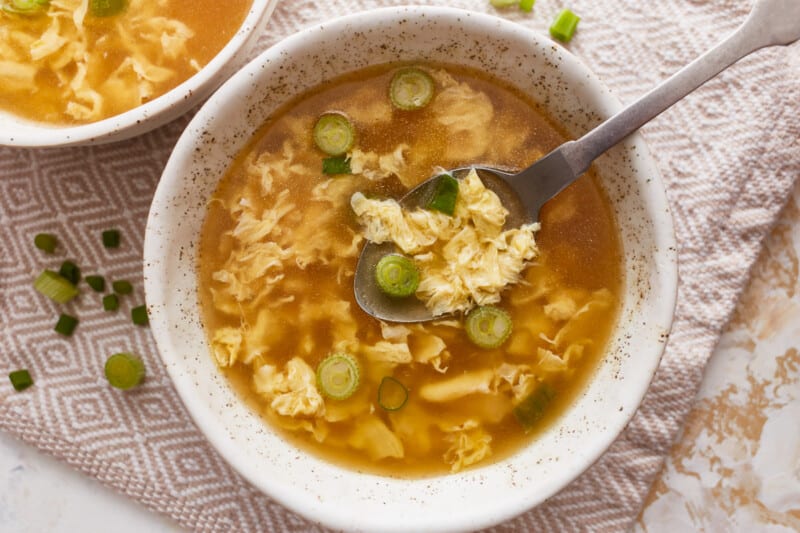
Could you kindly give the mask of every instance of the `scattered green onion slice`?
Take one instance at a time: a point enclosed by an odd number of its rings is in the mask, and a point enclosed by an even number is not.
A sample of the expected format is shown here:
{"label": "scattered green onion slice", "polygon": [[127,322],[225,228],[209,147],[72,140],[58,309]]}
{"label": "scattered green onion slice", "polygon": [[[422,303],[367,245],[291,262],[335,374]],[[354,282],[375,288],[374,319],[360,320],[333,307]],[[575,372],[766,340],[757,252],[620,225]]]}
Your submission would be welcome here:
{"label": "scattered green onion slice", "polygon": [[77,318],[70,315],[65,314],[61,314],[54,329],[57,332],[65,336],[71,336],[79,321]]}
{"label": "scattered green onion slice", "polygon": [[27,15],[32,15],[42,13],[49,3],[49,0],[12,0],[2,6],[3,11],[14,14]]}
{"label": "scattered green onion slice", "polygon": [[34,243],[35,247],[49,254],[53,253],[57,245],[57,239],[54,235],[46,233],[39,233],[34,238]]}
{"label": "scattered green onion slice", "polygon": [[131,309],[131,317],[134,324],[139,325],[146,325],[150,322],[145,304]]}
{"label": "scattered green onion slice", "polygon": [[103,277],[99,275],[91,275],[84,278],[86,282],[94,291],[99,292],[103,292],[105,288],[105,281]]}
{"label": "scattered green onion slice", "polygon": [[319,364],[316,375],[318,388],[323,395],[336,400],[343,400],[351,396],[358,387],[360,378],[360,372],[358,364],[355,358],[349,354],[341,352],[337,352],[329,356]]}
{"label": "scattered green onion slice", "polygon": [[394,106],[402,110],[414,110],[419,109],[427,105],[433,97],[434,91],[434,82],[431,76],[426,72],[417,68],[404,68],[395,73],[390,84],[390,97]]}
{"label": "scattered green onion slice", "polygon": [[517,0],[490,0],[490,4],[495,7],[498,8],[502,8],[509,7],[517,3],[519,1]]}
{"label": "scattered green onion slice", "polygon": [[427,205],[427,209],[432,210],[436,210],[446,214],[452,216],[454,212],[459,187],[458,180],[448,174],[443,174],[438,177],[433,196]]}
{"label": "scattered green onion slice", "polygon": [[118,280],[113,282],[112,283],[112,288],[115,293],[122,295],[130,294],[133,290],[132,284],[126,280]]}
{"label": "scattered green onion slice", "polygon": [[531,12],[533,8],[535,1],[536,0],[520,0],[519,3],[519,9],[526,12]]}
{"label": "scattered green onion slice", "polygon": [[565,43],[569,42],[573,36],[580,18],[569,9],[564,9],[559,14],[549,29],[551,36]]}
{"label": "scattered green onion slice", "polygon": [[346,116],[341,113],[335,112],[330,112],[322,115],[317,121],[313,130],[313,136],[315,144],[325,153],[332,156],[336,156],[344,154],[353,146],[355,139],[355,131],[353,126]]}
{"label": "scattered green onion slice", "polygon": [[104,367],[105,375],[109,383],[113,386],[120,389],[129,389],[141,383],[145,375],[145,367],[140,357],[130,353],[118,353],[109,357],[106,362]]}
{"label": "scattered green onion slice", "polygon": [[415,293],[419,285],[419,271],[413,261],[407,257],[397,254],[387,254],[378,261],[375,270],[375,275],[376,281],[380,289],[386,294],[393,297],[406,297]]}
{"label": "scattered green onion slice", "polygon": [[120,231],[113,229],[111,230],[107,230],[102,232],[102,241],[105,248],[115,248],[119,247],[120,241]]}
{"label": "scattered green onion slice", "polygon": [[548,383],[542,383],[516,406],[513,409],[513,413],[516,418],[526,433],[533,429],[534,425],[544,415],[546,408],[554,397],[556,393]]}
{"label": "scattered green onion slice", "polygon": [[491,306],[482,306],[476,308],[469,312],[466,319],[465,328],[468,338],[475,344],[480,347],[490,349],[498,347],[506,341],[510,335],[512,330],[512,322],[510,317],[504,310]]}
{"label": "scattered green onion slice", "polygon": [[92,15],[98,17],[106,17],[115,15],[123,11],[126,6],[126,0],[90,0],[89,5],[89,10]]}
{"label": "scattered green onion slice", "polygon": [[17,391],[22,391],[33,385],[33,381],[30,375],[28,370],[24,369],[20,369],[9,373],[9,378],[13,387]]}
{"label": "scattered green onion slice", "polygon": [[68,260],[63,262],[59,270],[59,274],[66,279],[75,286],[80,281],[81,277],[79,267],[73,262]]}
{"label": "scattered green onion slice", "polygon": [[407,403],[408,397],[408,390],[401,382],[390,376],[385,376],[382,380],[379,386],[378,393],[378,405],[384,409],[390,411],[395,411],[400,409]]}
{"label": "scattered green onion slice", "polygon": [[34,282],[34,287],[37,291],[58,303],[66,303],[78,295],[79,291],[71,282],[56,272],[49,270],[44,270],[37,278]]}
{"label": "scattered green onion slice", "polygon": [[110,294],[105,296],[104,296],[102,301],[104,310],[109,311],[113,311],[117,310],[119,306],[119,302],[118,298],[116,294]]}
{"label": "scattered green onion slice", "polygon": [[348,158],[344,155],[336,156],[323,159],[322,164],[322,170],[324,174],[329,175],[351,174],[352,172]]}

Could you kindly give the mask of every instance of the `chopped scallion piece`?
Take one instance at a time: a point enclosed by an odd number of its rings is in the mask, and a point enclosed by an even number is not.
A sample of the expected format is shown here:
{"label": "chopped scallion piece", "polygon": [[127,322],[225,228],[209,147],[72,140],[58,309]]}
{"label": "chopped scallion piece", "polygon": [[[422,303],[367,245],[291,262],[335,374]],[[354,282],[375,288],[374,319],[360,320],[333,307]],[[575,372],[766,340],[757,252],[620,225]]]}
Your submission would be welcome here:
{"label": "chopped scallion piece", "polygon": [[343,400],[351,396],[359,386],[360,374],[359,366],[355,358],[350,354],[339,352],[329,356],[319,364],[316,375],[318,388],[323,395],[336,400]]}
{"label": "chopped scallion piece", "polygon": [[59,274],[63,277],[69,281],[74,285],[77,285],[81,278],[80,271],[79,267],[75,263],[68,260],[63,262],[59,270]]}
{"label": "chopped scallion piece", "polygon": [[126,280],[118,280],[113,282],[112,283],[112,288],[115,293],[123,295],[130,294],[133,290],[132,284]]}
{"label": "chopped scallion piece", "polygon": [[341,155],[323,159],[322,164],[322,172],[327,175],[332,175],[351,174],[352,172],[349,161],[345,155]]}
{"label": "chopped scallion piece", "polygon": [[355,139],[355,130],[353,126],[346,116],[341,113],[335,112],[330,112],[322,115],[317,121],[313,130],[313,138],[316,145],[325,153],[332,156],[336,156],[344,154],[353,146]]}
{"label": "chopped scallion piece", "polygon": [[54,329],[57,332],[65,336],[71,336],[79,321],[77,318],[70,315],[65,314],[61,314]]}
{"label": "chopped scallion piece", "polygon": [[549,29],[551,36],[565,43],[569,42],[573,36],[580,18],[568,9],[564,9],[559,14]]}
{"label": "chopped scallion piece", "polygon": [[113,311],[117,310],[119,306],[119,302],[118,298],[116,294],[110,294],[103,297],[102,301],[104,310],[109,311]]}
{"label": "chopped scallion piece", "polygon": [[504,310],[490,306],[479,306],[468,313],[465,323],[465,330],[468,337],[473,343],[482,348],[490,349],[499,347],[507,340],[511,333],[512,329],[512,322],[510,317]]}
{"label": "chopped scallion piece", "polygon": [[519,3],[519,9],[526,12],[531,12],[535,2],[535,0],[520,0]]}
{"label": "chopped scallion piece", "polygon": [[115,15],[123,11],[126,6],[126,0],[90,0],[89,5],[89,10],[92,15],[98,17],[106,17]]}
{"label": "chopped scallion piece", "polygon": [[109,357],[106,362],[104,367],[105,375],[110,384],[115,387],[121,389],[129,389],[141,383],[145,375],[145,367],[143,361],[136,355],[129,353],[118,353]]}
{"label": "chopped scallion piece", "polygon": [[94,291],[99,292],[103,292],[105,288],[105,281],[103,277],[99,275],[91,275],[84,278],[86,282]]}
{"label": "chopped scallion piece", "polygon": [[34,287],[37,291],[58,303],[66,303],[78,295],[79,291],[71,282],[56,272],[49,270],[44,270],[37,278],[34,282]]}
{"label": "chopped scallion piece", "polygon": [[53,253],[57,245],[57,239],[54,235],[46,233],[41,233],[36,235],[34,239],[34,243],[35,247],[49,254]]}
{"label": "chopped scallion piece", "polygon": [[12,0],[2,6],[3,11],[14,14],[25,15],[33,15],[43,13],[45,9],[49,4],[49,0]]}
{"label": "chopped scallion piece", "polygon": [[147,325],[149,322],[146,306],[142,305],[131,309],[131,317],[134,324],[139,325]]}
{"label": "chopped scallion piece", "polygon": [[427,205],[427,209],[440,211],[448,215],[452,216],[454,212],[459,187],[458,180],[448,174],[441,174],[437,180],[435,191],[433,196]]}
{"label": "chopped scallion piece", "polygon": [[426,106],[431,100],[433,96],[435,87],[433,78],[426,72],[417,68],[405,68],[400,70],[393,76],[390,87],[390,98],[394,106],[402,110],[415,110]]}
{"label": "chopped scallion piece", "polygon": [[120,243],[120,231],[113,229],[111,230],[107,230],[102,232],[102,241],[105,248],[117,248]]}
{"label": "chopped scallion piece", "polygon": [[554,397],[556,393],[548,383],[542,383],[516,406],[513,409],[513,413],[516,418],[526,433],[533,429],[534,425],[544,415],[546,408]]}
{"label": "chopped scallion piece", "polygon": [[390,376],[386,376],[382,380],[379,386],[378,393],[378,401],[379,406],[388,411],[394,411],[398,410],[404,406],[408,399],[408,390],[404,385],[394,378]]}
{"label": "chopped scallion piece", "polygon": [[375,279],[380,289],[386,294],[393,297],[406,297],[415,293],[419,285],[419,270],[410,258],[397,254],[387,254],[378,261],[375,270]]}
{"label": "chopped scallion piece", "polygon": [[20,369],[9,373],[9,378],[13,387],[17,391],[22,391],[33,385],[33,381],[30,375],[28,370],[24,369]]}
{"label": "chopped scallion piece", "polygon": [[519,1],[517,0],[490,0],[490,4],[495,7],[498,8],[502,8],[509,7],[517,3]]}

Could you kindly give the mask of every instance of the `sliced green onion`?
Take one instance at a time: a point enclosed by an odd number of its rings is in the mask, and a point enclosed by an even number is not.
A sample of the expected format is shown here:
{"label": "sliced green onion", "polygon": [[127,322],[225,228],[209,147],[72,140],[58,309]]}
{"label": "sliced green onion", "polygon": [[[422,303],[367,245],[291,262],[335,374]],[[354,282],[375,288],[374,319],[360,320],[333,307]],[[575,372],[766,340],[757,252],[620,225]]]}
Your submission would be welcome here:
{"label": "sliced green onion", "polygon": [[110,230],[102,231],[102,241],[105,248],[115,248],[119,247],[120,241],[120,232],[115,229]]}
{"label": "sliced green onion", "polygon": [[117,310],[119,306],[119,302],[118,298],[116,294],[110,294],[103,297],[102,301],[104,310],[107,311],[113,311]]}
{"label": "sliced green onion", "polygon": [[89,10],[92,15],[98,17],[106,17],[115,15],[123,11],[126,6],[126,0],[90,0],[89,5]]}
{"label": "sliced green onion", "polygon": [[379,386],[378,393],[378,405],[384,409],[390,411],[394,411],[398,410],[404,406],[408,399],[408,390],[404,385],[394,378],[390,376],[386,376],[382,380]]}
{"label": "sliced green onion", "polygon": [[410,258],[397,254],[388,254],[380,259],[377,264],[375,270],[375,279],[380,289],[386,294],[393,297],[406,297],[415,293],[419,285],[419,270]]}
{"label": "sliced green onion", "polygon": [[147,325],[149,322],[146,306],[142,305],[131,309],[131,317],[134,324],[139,325]]}
{"label": "sliced green onion", "polygon": [[482,306],[474,309],[468,313],[465,323],[465,329],[468,337],[473,343],[482,348],[490,349],[499,347],[507,340],[511,333],[512,329],[512,322],[510,317],[504,310],[491,306]]}
{"label": "sliced green onion", "polygon": [[526,12],[531,12],[533,8],[535,1],[536,0],[520,0],[519,3],[519,9]]}
{"label": "sliced green onion", "polygon": [[99,292],[103,292],[105,288],[105,281],[103,277],[99,275],[91,275],[84,278],[86,282],[94,291]]}
{"label": "sliced green onion", "polygon": [[14,14],[25,15],[31,15],[43,13],[45,9],[49,4],[49,0],[10,0],[10,2],[3,5],[2,7],[3,11]]}
{"label": "sliced green onion", "polygon": [[109,357],[106,362],[104,367],[105,375],[109,383],[113,386],[120,389],[129,389],[141,383],[145,375],[145,367],[140,357],[130,353],[118,353]]}
{"label": "sliced green onion", "polygon": [[427,203],[427,209],[439,211],[451,216],[453,215],[455,208],[456,201],[459,188],[457,179],[448,174],[443,174],[438,177],[433,198]]}
{"label": "sliced green onion", "polygon": [[30,375],[28,370],[24,369],[20,369],[9,373],[9,378],[13,387],[17,391],[22,391],[33,385],[33,381]]}
{"label": "sliced green onion", "polygon": [[54,328],[55,331],[65,336],[71,336],[79,321],[77,318],[70,315],[65,314],[61,314]]}
{"label": "sliced green onion", "polygon": [[81,277],[79,267],[73,262],[68,260],[63,262],[59,270],[59,274],[66,279],[75,286],[80,281]]}
{"label": "sliced green onion", "polygon": [[54,235],[46,233],[39,233],[34,238],[34,243],[35,247],[49,254],[53,253],[57,245],[57,239]]}
{"label": "sliced green onion", "polygon": [[130,294],[133,290],[132,284],[126,280],[119,280],[112,282],[112,288],[114,292],[121,295],[125,295]]}
{"label": "sliced green onion", "polygon": [[565,43],[569,42],[573,36],[578,24],[580,18],[568,9],[564,9],[559,14],[549,29],[551,36]]}
{"label": "sliced green onion", "polygon": [[317,121],[313,130],[313,136],[315,144],[325,153],[332,156],[336,156],[344,154],[353,146],[355,139],[355,131],[353,126],[346,116],[341,113],[334,112],[330,112],[322,115]]}
{"label": "sliced green onion", "polygon": [[502,8],[509,7],[516,4],[519,0],[490,0],[490,4],[494,7],[498,8]]}
{"label": "sliced green onion", "polygon": [[318,388],[323,395],[336,400],[343,400],[351,396],[359,386],[360,374],[359,366],[355,358],[347,353],[339,352],[329,356],[319,364],[316,375]]}
{"label": "sliced green onion", "polygon": [[517,405],[513,409],[513,413],[516,418],[526,433],[530,431],[538,420],[542,418],[547,407],[556,394],[554,390],[548,383],[542,383]]}
{"label": "sliced green onion", "polygon": [[351,174],[352,172],[349,161],[346,155],[341,155],[339,156],[335,156],[323,159],[322,164],[322,172],[327,175],[332,175]]}
{"label": "sliced green onion", "polygon": [[393,76],[390,87],[390,97],[394,106],[402,110],[414,110],[419,109],[427,105],[433,97],[435,85],[432,77],[426,72],[417,68],[405,68],[400,70]]}
{"label": "sliced green onion", "polygon": [[34,287],[37,291],[58,303],[65,303],[71,300],[78,295],[79,291],[71,282],[62,276],[55,272],[50,270],[44,270],[37,278],[34,282]]}

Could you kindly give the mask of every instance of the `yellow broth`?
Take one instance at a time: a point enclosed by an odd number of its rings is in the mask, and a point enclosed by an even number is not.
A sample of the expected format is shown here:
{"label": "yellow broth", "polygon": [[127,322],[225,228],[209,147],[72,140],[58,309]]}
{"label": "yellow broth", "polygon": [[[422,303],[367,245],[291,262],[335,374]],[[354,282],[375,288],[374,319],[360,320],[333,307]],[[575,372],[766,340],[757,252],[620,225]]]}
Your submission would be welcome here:
{"label": "yellow broth", "polygon": [[124,11],[112,16],[95,16],[89,8],[91,0],[53,0],[36,14],[24,15],[9,13],[0,9],[0,110],[37,122],[55,125],[74,125],[92,122],[119,114],[156,98],[189,78],[212,59],[234,35],[248,11],[251,0],[235,0],[223,3],[206,0],[127,0]]}
{"label": "yellow broth", "polygon": [[[601,358],[618,312],[621,286],[621,247],[609,204],[595,176],[589,172],[547,205],[541,214],[542,229],[537,233],[540,255],[523,274],[524,282],[507,288],[499,305],[510,313],[515,327],[510,339],[498,349],[481,349],[470,343],[462,327],[463,317],[446,317],[450,321],[413,326],[407,343],[412,354],[434,336],[443,340],[450,357],[443,361],[444,373],[425,362],[393,365],[364,356],[369,347],[386,339],[379,321],[366,315],[354,301],[352,285],[358,247],[351,246],[361,230],[349,206],[350,195],[358,190],[372,196],[399,198],[411,186],[433,175],[437,167],[452,168],[473,164],[522,168],[566,139],[526,95],[480,72],[451,66],[423,65],[437,76],[437,95],[425,109],[409,112],[390,108],[388,85],[398,65],[382,65],[348,75],[314,89],[276,112],[235,160],[210,201],[201,236],[198,269],[199,300],[205,328],[213,347],[215,335],[224,328],[239,329],[249,335],[232,364],[221,369],[244,399],[295,445],[337,464],[363,471],[401,477],[417,477],[488,464],[514,453],[554,422],[572,402]],[[293,418],[277,414],[266,397],[254,389],[254,371],[266,363],[280,370],[292,357],[301,356],[312,369],[342,344],[343,330],[355,329],[358,346],[353,350],[361,368],[361,386],[347,401],[325,400],[326,417],[345,419],[332,422],[308,416]],[[249,286],[253,293],[239,301],[224,294],[231,283],[217,280],[241,247],[233,233],[239,221],[233,213],[244,200],[250,210],[267,215],[276,203],[290,206],[278,224],[280,231],[261,240],[275,242],[284,249],[316,243],[316,260],[295,262],[289,252],[277,281],[254,280]],[[473,393],[445,403],[425,401],[418,393],[423,385],[482,369],[496,369],[501,364],[527,365],[536,382],[549,383],[556,395],[532,431],[526,434],[510,410],[518,400],[508,393]],[[315,147],[310,133],[318,116],[333,109],[349,116],[357,132],[356,149],[385,155],[405,143],[403,174],[372,181],[361,176],[326,176],[320,171],[324,154]],[[470,95],[488,99],[493,110],[483,130],[475,133],[437,122],[437,97],[447,76]],[[374,416],[402,442],[403,456],[372,460],[362,447],[352,445],[359,425]],[[288,152],[302,179],[274,175],[267,193],[252,166],[259,156],[277,160]],[[475,435],[474,423],[489,443],[490,454],[472,463],[453,465],[453,446],[463,432],[467,441]],[[378,384],[386,374],[406,385],[410,396],[405,406],[391,413],[377,405]],[[551,371],[538,350],[559,351],[553,342],[562,330],[560,359],[565,347],[579,344],[581,354],[570,358],[567,370]],[[561,317],[548,306],[560,298],[574,300],[573,316]],[[319,200],[319,188],[330,179],[329,189],[341,188],[333,203]],[[276,277],[272,269],[264,278]]]}

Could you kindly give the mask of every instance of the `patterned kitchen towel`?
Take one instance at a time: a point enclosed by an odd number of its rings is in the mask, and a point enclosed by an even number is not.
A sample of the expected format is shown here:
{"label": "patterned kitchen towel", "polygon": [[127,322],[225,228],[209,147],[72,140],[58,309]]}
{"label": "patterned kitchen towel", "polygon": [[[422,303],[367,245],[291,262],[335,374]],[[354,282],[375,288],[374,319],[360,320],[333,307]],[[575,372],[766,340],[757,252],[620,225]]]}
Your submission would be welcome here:
{"label": "patterned kitchen towel", "polygon": [[[184,117],[153,132],[125,142],[97,147],[33,150],[0,148],[0,373],[29,368],[37,384],[22,394],[0,385],[0,427],[190,529],[200,531],[310,531],[318,528],[262,495],[236,475],[208,445],[187,414],[166,375],[148,329],[131,326],[128,309],[143,302],[141,253],[145,221],[154,189],[172,146],[189,118]],[[727,71],[647,126],[644,132],[659,163],[675,218],[680,250],[681,278],[677,318],[666,353],[648,395],[632,422],[606,454],[582,476],[543,505],[497,528],[544,531],[618,531],[630,527],[690,405],[706,362],[742,288],[762,242],[800,172],[800,47],[764,49]],[[569,5],[583,17],[571,48],[625,101],[632,100],[732,31],[748,12],[747,2],[731,0],[665,0],[661,2],[570,0]],[[108,279],[131,279],[136,291],[123,301],[123,312],[105,313],[90,296],[66,306],[82,320],[74,336],[66,339],[51,331],[60,308],[36,294],[30,284],[36,274],[66,258],[76,259],[87,274],[100,273]],[[302,27],[342,14],[397,3],[386,0],[296,0],[280,4],[259,44],[260,50]],[[121,395],[106,384],[101,366],[109,353],[129,350],[145,355],[149,378],[140,389]],[[559,0],[540,0],[530,15],[514,9],[495,11],[486,0],[438,0],[431,3],[495,13],[542,32],[565,3]],[[31,246],[34,234],[46,231],[59,235],[61,256],[46,257]],[[105,250],[98,235],[111,226],[121,229],[122,246]]]}

